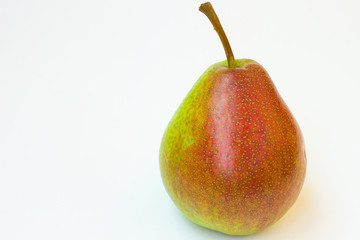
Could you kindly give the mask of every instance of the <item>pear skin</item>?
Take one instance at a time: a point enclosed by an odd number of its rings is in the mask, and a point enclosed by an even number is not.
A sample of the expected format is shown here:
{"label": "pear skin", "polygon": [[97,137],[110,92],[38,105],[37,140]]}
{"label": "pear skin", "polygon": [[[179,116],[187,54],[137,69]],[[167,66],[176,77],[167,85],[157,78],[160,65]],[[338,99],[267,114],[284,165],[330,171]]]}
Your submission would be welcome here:
{"label": "pear skin", "polygon": [[231,235],[247,235],[263,230],[278,220],[293,205],[299,194],[304,181],[306,165],[304,142],[299,126],[277,91],[271,79],[263,67],[254,61],[246,59],[237,60],[238,68],[228,68],[226,62],[221,62],[210,67],[200,78],[188,94],[168,125],[161,144],[160,157],[161,174],[166,190],[178,208],[191,220],[199,225]]}

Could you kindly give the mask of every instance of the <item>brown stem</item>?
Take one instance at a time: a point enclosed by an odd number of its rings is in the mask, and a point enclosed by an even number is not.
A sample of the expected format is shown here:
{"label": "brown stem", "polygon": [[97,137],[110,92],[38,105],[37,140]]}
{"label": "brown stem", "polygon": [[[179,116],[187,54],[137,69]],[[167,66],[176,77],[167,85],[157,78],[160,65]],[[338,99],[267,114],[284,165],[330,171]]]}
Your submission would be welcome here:
{"label": "brown stem", "polygon": [[225,51],[228,63],[229,68],[235,68],[236,66],[236,61],[235,61],[233,53],[228,40],[220,22],[210,2],[207,2],[200,5],[199,10],[200,11],[206,15],[212,24],[215,30],[219,36]]}

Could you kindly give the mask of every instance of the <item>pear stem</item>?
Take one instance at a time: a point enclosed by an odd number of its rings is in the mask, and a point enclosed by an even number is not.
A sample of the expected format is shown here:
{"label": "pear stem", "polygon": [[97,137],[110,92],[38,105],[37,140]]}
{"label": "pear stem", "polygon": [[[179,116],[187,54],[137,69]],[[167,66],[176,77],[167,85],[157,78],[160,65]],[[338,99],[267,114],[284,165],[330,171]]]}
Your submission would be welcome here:
{"label": "pear stem", "polygon": [[207,16],[213,26],[215,30],[219,36],[226,54],[228,64],[229,68],[235,68],[236,66],[236,62],[230,45],[227,37],[223,29],[218,17],[215,12],[210,2],[207,2],[200,5],[199,10]]}

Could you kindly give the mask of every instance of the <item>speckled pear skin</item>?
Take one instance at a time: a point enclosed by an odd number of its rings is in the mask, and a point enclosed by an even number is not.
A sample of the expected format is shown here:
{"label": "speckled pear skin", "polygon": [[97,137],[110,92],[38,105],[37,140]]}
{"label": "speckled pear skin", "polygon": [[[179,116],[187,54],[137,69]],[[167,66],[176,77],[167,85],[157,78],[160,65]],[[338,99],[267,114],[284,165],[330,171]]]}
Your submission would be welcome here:
{"label": "speckled pear skin", "polygon": [[306,159],[303,138],[297,122],[280,96],[268,74],[262,66],[253,60],[242,59],[237,61],[237,68],[228,68],[226,60],[211,66],[198,80],[186,97],[171,120],[164,134],[160,151],[160,168],[164,185],[171,198],[184,215],[195,223],[204,227],[232,235],[249,235],[263,230],[281,218],[297,199],[305,179]]}

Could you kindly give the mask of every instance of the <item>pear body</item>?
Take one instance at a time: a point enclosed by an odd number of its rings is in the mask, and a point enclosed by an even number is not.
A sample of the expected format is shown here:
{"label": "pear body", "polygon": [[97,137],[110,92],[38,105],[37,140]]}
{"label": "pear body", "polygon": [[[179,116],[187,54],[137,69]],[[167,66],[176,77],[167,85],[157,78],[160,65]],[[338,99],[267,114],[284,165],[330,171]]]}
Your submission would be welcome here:
{"label": "pear body", "polygon": [[279,94],[265,69],[255,61],[247,59],[236,60],[237,68],[228,68],[225,61],[213,65],[201,76],[186,97],[171,120],[163,136],[160,151],[160,168],[164,185],[170,197],[185,216],[198,225],[232,235],[246,235],[255,233],[263,230],[281,218],[294,203],[300,192],[305,178],[306,160],[303,138],[299,126]]}

